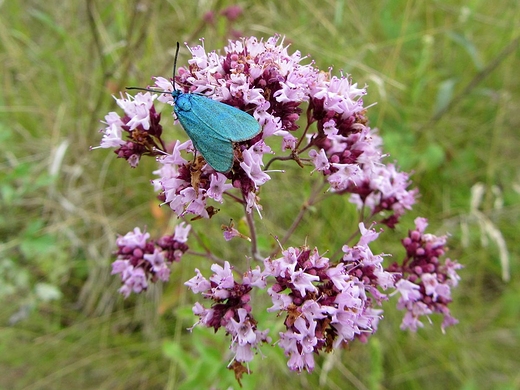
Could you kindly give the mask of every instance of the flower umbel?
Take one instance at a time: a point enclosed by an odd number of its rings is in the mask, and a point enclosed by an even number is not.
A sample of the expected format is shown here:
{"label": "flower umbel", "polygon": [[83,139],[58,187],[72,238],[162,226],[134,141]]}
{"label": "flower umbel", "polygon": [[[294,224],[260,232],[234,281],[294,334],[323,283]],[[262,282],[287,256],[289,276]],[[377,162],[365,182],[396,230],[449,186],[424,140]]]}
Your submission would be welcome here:
{"label": "flower umbel", "polygon": [[168,235],[161,237],[158,241],[150,240],[150,233],[142,233],[139,228],[135,228],[133,232],[129,232],[124,236],[119,237],[116,242],[118,247],[117,258],[112,265],[112,274],[120,274],[123,285],[118,291],[127,298],[132,292],[139,293],[147,289],[149,282],[155,283],[157,280],[168,281],[170,274],[170,265],[174,262],[179,262],[182,256],[188,249],[186,242],[191,226],[183,223],[176,227],[174,235]]}
{"label": "flower umbel", "polygon": [[400,329],[408,329],[415,331],[424,324],[419,320],[421,316],[439,313],[443,315],[442,330],[449,326],[455,324],[459,321],[452,317],[448,306],[451,301],[451,288],[457,286],[460,278],[456,270],[463,268],[461,264],[448,258],[441,260],[447,249],[445,245],[447,237],[443,236],[438,237],[424,232],[428,224],[426,219],[418,217],[415,221],[416,228],[409,233],[402,243],[406,250],[406,256],[402,264],[394,263],[388,268],[394,272],[399,272],[401,277],[396,286],[400,296],[397,306],[400,310],[407,310]]}
{"label": "flower umbel", "polygon": [[268,331],[258,331],[256,322],[251,313],[252,309],[249,303],[251,299],[250,293],[253,287],[265,288],[265,281],[258,268],[250,271],[243,275],[241,283],[235,281],[230,264],[226,261],[223,268],[215,263],[211,268],[214,273],[208,280],[203,277],[199,270],[196,270],[197,275],[185,283],[195,293],[201,293],[205,298],[213,300],[213,305],[208,309],[204,308],[200,303],[196,303],[193,309],[194,314],[199,316],[198,324],[214,328],[216,332],[222,326],[231,337],[231,344],[230,348],[234,353],[233,360],[239,363],[248,362],[253,359],[255,350],[257,350],[260,343],[266,343],[271,341],[267,335]]}
{"label": "flower umbel", "polygon": [[264,276],[275,277],[275,282],[268,291],[274,305],[268,311],[279,311],[288,313],[285,319],[286,332],[280,333],[280,345],[290,358],[288,363],[289,369],[300,371],[304,369],[311,372],[314,368],[314,355],[321,351],[329,352],[356,339],[364,341],[376,330],[382,310],[373,308],[374,303],[379,304],[388,297],[380,291],[393,287],[394,277],[382,269],[382,255],[373,255],[367,244],[379,235],[373,230],[368,230],[361,224],[362,236],[358,244],[351,248],[346,245],[342,248],[344,253],[342,258],[333,262],[318,253],[317,248],[289,248],[282,253],[283,257],[272,260],[266,258]]}
{"label": "flower umbel", "polygon": [[[332,192],[352,194],[352,199],[359,207],[366,206],[375,216],[381,212],[391,212],[380,221],[393,227],[404,212],[415,202],[416,190],[408,190],[408,174],[398,172],[394,166],[381,164],[380,137],[368,127],[361,97],[366,94],[366,89],[353,84],[347,76],[336,77],[327,72],[321,72],[311,64],[303,64],[300,52],[291,54],[276,35],[262,42],[253,37],[230,42],[222,56],[215,52],[207,53],[203,46],[188,47],[193,57],[186,68],[180,68],[175,79],[178,89],[186,93],[201,94],[251,113],[262,126],[262,132],[252,139],[236,144],[234,165],[231,171],[224,174],[215,172],[209,165],[190,162],[181,156],[181,152],[196,152],[191,142],[184,143],[176,142],[173,149],[166,148],[159,116],[153,104],[156,100],[173,105],[173,97],[166,93],[157,97],[147,93],[116,99],[125,112],[123,119],[111,112],[105,119],[106,126],[101,147],[116,147],[118,156],[127,159],[134,168],[143,154],[157,156],[162,168],[155,173],[160,177],[154,181],[154,186],[162,191],[160,197],[179,216],[190,214],[209,219],[218,211],[207,203],[211,200],[222,203],[227,192],[237,191],[241,194],[232,198],[245,204],[255,198],[255,208],[261,209],[258,195],[260,188],[273,178],[265,172],[265,158],[275,153],[286,154],[282,159],[295,160],[298,164],[311,163],[327,178]],[[308,125],[299,139],[294,133],[299,129],[297,122],[302,111],[301,104],[307,104]],[[173,90],[170,80],[156,76],[154,86],[168,92]],[[264,143],[270,137],[282,137],[278,152]],[[317,131],[311,132],[310,125],[315,123]],[[122,134],[127,134],[128,140],[124,142]]]}

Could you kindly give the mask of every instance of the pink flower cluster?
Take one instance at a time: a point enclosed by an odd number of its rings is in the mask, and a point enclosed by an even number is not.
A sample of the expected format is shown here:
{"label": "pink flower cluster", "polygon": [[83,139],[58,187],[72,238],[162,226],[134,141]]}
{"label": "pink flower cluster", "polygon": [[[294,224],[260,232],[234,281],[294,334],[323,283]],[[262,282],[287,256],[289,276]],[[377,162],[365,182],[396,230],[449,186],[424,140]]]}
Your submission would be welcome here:
{"label": "pink flower cluster", "polygon": [[439,237],[424,232],[428,224],[426,219],[418,217],[415,221],[416,226],[402,242],[407,254],[402,264],[394,263],[388,268],[393,272],[398,272],[400,276],[396,286],[400,296],[397,306],[402,310],[407,310],[400,329],[409,329],[415,332],[418,327],[424,327],[419,317],[439,313],[443,315],[443,321],[441,326],[443,330],[448,326],[455,324],[459,321],[452,317],[448,305],[452,301],[451,294],[451,288],[457,286],[460,279],[456,271],[463,266],[458,263],[447,258],[442,262],[440,258],[446,253],[446,236]]}
{"label": "pink flower cluster", "polygon": [[112,265],[112,274],[120,274],[123,285],[118,291],[127,298],[132,292],[139,293],[148,288],[148,282],[156,282],[157,280],[168,281],[170,274],[170,265],[174,262],[180,261],[181,257],[189,249],[186,244],[191,226],[182,223],[177,225],[173,236],[167,235],[162,237],[156,241],[150,240],[150,234],[141,232],[139,228],[136,227],[133,232],[129,232],[125,236],[121,236],[115,241],[118,247],[117,258]]}
{"label": "pink flower cluster", "polygon": [[122,94],[120,99],[115,98],[116,102],[124,110],[124,116],[120,117],[117,113],[111,112],[105,116],[105,121],[106,127],[102,130],[103,136],[99,148],[117,148],[115,152],[119,158],[123,158],[127,160],[131,167],[135,168],[143,155],[156,155],[158,150],[163,150],[165,147],[161,138],[162,132],[162,127],[160,123],[161,114],[157,113],[153,104],[157,96],[148,92],[143,94],[141,92],[134,97],[127,93],[125,98]]}
{"label": "pink flower cluster", "polygon": [[295,371],[312,371],[315,365],[314,358],[320,351],[328,352],[346,345],[356,339],[365,342],[377,329],[383,310],[377,307],[390,296],[382,291],[392,289],[401,294],[397,308],[407,310],[402,326],[415,332],[422,323],[417,319],[421,315],[440,313],[444,316],[443,328],[456,323],[447,306],[451,302],[450,288],[456,285],[459,277],[455,271],[461,267],[458,263],[448,259],[441,266],[438,257],[444,254],[445,237],[437,237],[423,233],[427,222],[420,217],[416,221],[417,227],[403,242],[409,256],[402,267],[394,263],[388,270],[383,267],[383,255],[374,255],[368,245],[380,235],[372,228],[366,229],[363,224],[359,225],[361,236],[356,246],[343,245],[343,258],[335,262],[319,254],[318,249],[290,247],[282,251],[282,256],[276,259],[268,258],[264,260],[264,271],[257,268],[246,272],[242,277],[242,284],[235,281],[228,261],[224,267],[212,265],[213,276],[206,280],[197,268],[197,275],[186,283],[194,293],[199,293],[213,302],[209,309],[197,302],[192,310],[199,318],[198,324],[218,330],[222,326],[231,337],[231,348],[235,353],[234,361],[247,362],[253,358],[253,353],[261,342],[268,342],[267,332],[258,332],[250,304],[252,288],[266,290],[273,304],[266,311],[285,315],[285,331],[279,333],[280,338],[278,344],[289,358],[288,367]]}
{"label": "pink flower cluster", "polygon": [[267,311],[286,312],[285,323],[286,331],[280,333],[280,344],[289,358],[288,365],[291,370],[300,371],[304,369],[311,372],[314,368],[314,356],[321,351],[329,352],[334,349],[345,345],[356,338],[365,341],[376,330],[382,310],[374,308],[374,303],[379,304],[388,297],[380,291],[394,286],[394,276],[384,270],[382,266],[382,256],[373,254],[368,245],[380,235],[372,229],[367,230],[360,224],[362,235],[357,245],[350,247],[346,245],[343,248],[344,255],[340,261],[333,262],[319,254],[317,248],[289,248],[282,252],[282,257],[273,260],[269,259],[265,260],[265,277],[275,277],[275,283],[267,290],[274,304]]}
{"label": "pink flower cluster", "polygon": [[[320,351],[330,351],[346,344],[356,338],[364,341],[376,330],[382,310],[373,308],[374,303],[379,304],[388,297],[380,291],[394,287],[394,276],[382,269],[382,255],[374,255],[368,245],[380,235],[372,229],[366,229],[360,224],[362,236],[358,244],[351,248],[345,244],[343,250],[344,254],[340,261],[333,263],[327,258],[319,254],[317,249],[290,247],[282,252],[282,257],[275,259],[267,258],[264,262],[264,271],[257,268],[246,273],[240,284],[235,281],[227,261],[224,268],[214,264],[212,268],[214,275],[207,281],[197,269],[197,275],[186,283],[194,293],[199,293],[213,301],[211,308],[205,308],[197,302],[192,310],[201,319],[197,323],[217,330],[223,326],[232,337],[231,349],[235,351],[235,359],[240,362],[250,361],[258,344],[266,341],[266,332],[259,332],[251,315],[250,292],[253,288],[266,289],[273,303],[268,312],[285,313],[285,331],[280,333],[279,345],[289,357],[288,366],[292,371],[314,370],[314,356]],[[267,281],[272,279],[274,283],[267,289]],[[237,330],[242,328],[242,334]]]}
{"label": "pink flower cluster", "polygon": [[265,288],[266,282],[258,267],[244,274],[242,278],[242,284],[235,281],[230,264],[226,261],[223,267],[214,263],[211,268],[214,273],[208,281],[197,268],[196,271],[197,275],[185,283],[194,293],[202,293],[204,298],[213,300],[213,306],[208,309],[197,302],[193,308],[193,312],[201,319],[196,323],[208,327],[212,327],[217,331],[222,326],[231,337],[231,344],[230,348],[234,353],[233,360],[240,363],[251,361],[260,343],[271,342],[267,335],[268,331],[258,331],[256,322],[251,313],[252,309],[249,303],[251,299],[250,293],[253,287]]}
{"label": "pink flower cluster", "polygon": [[[192,55],[188,68],[179,68],[175,81],[178,89],[186,93],[201,94],[251,113],[261,125],[263,131],[253,139],[235,144],[235,162],[231,171],[224,174],[216,172],[200,158],[191,162],[182,156],[184,152],[195,153],[191,140],[184,143],[177,142],[167,149],[164,145],[160,117],[154,106],[155,100],[173,105],[173,97],[169,94],[151,95],[138,93],[135,98],[128,96],[116,100],[126,114],[121,118],[115,113],[109,113],[105,118],[106,126],[100,147],[114,147],[118,156],[126,159],[135,167],[143,154],[157,156],[161,167],[156,173],[159,177],[153,184],[161,193],[160,197],[178,215],[192,214],[208,219],[218,210],[207,201],[223,202],[223,195],[238,189],[239,195],[232,195],[232,199],[242,203],[248,212],[262,208],[258,194],[260,187],[270,181],[271,177],[265,167],[281,161],[293,160],[302,166],[311,164],[327,178],[331,191],[341,194],[351,194],[351,200],[361,209],[369,210],[372,218],[381,212],[388,213],[379,220],[393,228],[400,216],[415,202],[416,190],[409,190],[408,174],[399,172],[393,165],[382,164],[381,140],[378,135],[366,125],[362,96],[366,94],[365,88],[358,88],[347,76],[335,77],[329,72],[322,72],[311,64],[300,64],[303,59],[298,51],[290,54],[277,35],[262,42],[253,37],[229,42],[222,56],[214,52],[207,53],[203,46],[188,47]],[[172,81],[156,76],[155,87],[168,92],[173,91]],[[296,134],[303,103],[307,103],[306,124],[301,134]],[[275,151],[264,141],[271,137],[281,137],[281,142]],[[315,130],[310,129],[315,122]]]}

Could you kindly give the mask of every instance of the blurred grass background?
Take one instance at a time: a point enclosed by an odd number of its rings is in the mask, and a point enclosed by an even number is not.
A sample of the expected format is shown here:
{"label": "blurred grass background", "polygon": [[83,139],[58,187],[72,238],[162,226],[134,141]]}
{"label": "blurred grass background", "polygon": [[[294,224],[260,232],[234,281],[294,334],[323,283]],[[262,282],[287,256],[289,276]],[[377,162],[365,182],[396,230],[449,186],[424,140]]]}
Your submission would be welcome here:
{"label": "blurred grass background", "polygon": [[[112,97],[128,85],[147,86],[152,75],[170,76],[176,40],[194,45],[203,36],[207,50],[220,49],[233,34],[262,37],[283,34],[293,50],[310,53],[318,68],[349,72],[356,83],[369,86],[365,104],[378,103],[368,111],[371,127],[379,127],[391,159],[396,159],[403,170],[414,170],[413,179],[422,192],[421,201],[399,227],[373,249],[399,255],[396,239],[404,236],[417,215],[430,219],[430,232],[451,234],[449,255],[464,264],[461,286],[455,290],[452,311],[461,323],[441,334],[438,319],[415,334],[399,332],[400,314],[388,303],[380,329],[367,345],[353,343],[351,349],[320,357],[314,374],[290,374],[279,348],[264,348],[265,359],[258,357],[250,366],[255,374],[243,379],[243,388],[360,389],[520,389],[520,283],[519,270],[520,161],[519,152],[520,99],[519,70],[520,3],[513,1],[438,1],[258,0],[238,2],[245,12],[231,24],[220,12],[236,3],[224,0],[177,1],[117,0],[52,1],[0,0],[0,58],[2,66],[0,100],[0,238],[0,389],[153,389],[238,388],[232,373],[225,369],[228,360],[226,338],[198,328],[192,335],[185,330],[195,322],[190,309],[193,298],[181,283],[193,275],[193,268],[208,265],[194,256],[175,266],[171,283],[150,289],[145,296],[124,301],[116,292],[120,282],[109,275],[116,234],[147,225],[150,233],[161,233],[169,226],[167,210],[158,209],[149,181],[155,162],[145,161],[134,171],[107,150],[88,151],[100,142],[100,121],[108,111],[118,110]],[[334,251],[356,214],[340,198],[317,208],[305,218],[306,228],[290,245],[301,245],[307,235],[310,245]],[[260,227],[268,233],[287,228],[305,196],[294,190],[299,174],[295,170],[280,187],[266,188],[261,197],[266,217]],[[226,213],[211,221],[203,239],[209,241],[230,214]],[[219,248],[221,256],[236,260],[236,249]],[[216,18],[213,24],[205,22],[204,15],[211,10]],[[189,55],[183,48],[178,63],[184,65]],[[268,321],[268,315],[256,313],[260,321]],[[338,207],[345,210],[341,221],[337,217]],[[279,198],[295,200],[280,206]]]}

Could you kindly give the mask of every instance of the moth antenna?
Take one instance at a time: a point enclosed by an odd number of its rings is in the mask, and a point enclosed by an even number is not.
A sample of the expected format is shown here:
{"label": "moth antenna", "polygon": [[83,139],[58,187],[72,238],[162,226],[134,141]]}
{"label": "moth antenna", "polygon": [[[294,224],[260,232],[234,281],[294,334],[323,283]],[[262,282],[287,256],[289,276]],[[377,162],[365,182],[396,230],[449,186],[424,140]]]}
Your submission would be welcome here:
{"label": "moth antenna", "polygon": [[172,78],[172,82],[173,90],[176,91],[175,82],[175,77],[177,60],[180,47],[179,42],[177,42],[176,47],[176,51],[174,61]]}
{"label": "moth antenna", "polygon": [[130,90],[138,90],[150,92],[161,94],[171,94],[171,92],[167,91],[163,91],[155,90],[147,88],[135,87],[125,87],[125,89]]}

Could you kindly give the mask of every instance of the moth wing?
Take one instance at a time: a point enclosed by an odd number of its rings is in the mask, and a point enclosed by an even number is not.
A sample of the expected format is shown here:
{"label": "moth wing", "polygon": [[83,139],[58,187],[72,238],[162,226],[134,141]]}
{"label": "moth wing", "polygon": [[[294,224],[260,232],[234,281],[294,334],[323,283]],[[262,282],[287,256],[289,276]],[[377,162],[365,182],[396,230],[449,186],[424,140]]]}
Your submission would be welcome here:
{"label": "moth wing", "polygon": [[225,136],[220,134],[218,124],[215,120],[207,115],[207,109],[202,108],[203,112],[200,112],[200,104],[195,103],[193,98],[197,95],[184,94],[179,99],[188,99],[191,103],[191,108],[187,110],[180,109],[182,103],[173,107],[179,121],[193,143],[195,148],[200,152],[209,165],[219,172],[227,172],[232,168],[234,155],[232,141]]}
{"label": "moth wing", "polygon": [[192,94],[191,96],[192,108],[201,121],[218,131],[219,135],[233,142],[240,142],[248,140],[260,133],[261,127],[255,118],[247,113],[237,108],[220,102],[204,96]]}
{"label": "moth wing", "polygon": [[206,137],[196,141],[192,138],[195,147],[202,155],[208,164],[218,172],[226,173],[230,171],[233,165],[234,155],[233,144],[228,141],[224,141],[218,138]]}
{"label": "moth wing", "polygon": [[196,148],[210,165],[217,171],[227,173],[233,165],[234,152],[232,142],[241,142],[252,138],[258,134],[261,129],[259,123],[250,115],[236,108],[200,95],[190,94],[182,94],[177,98],[174,110],[181,124]]}

